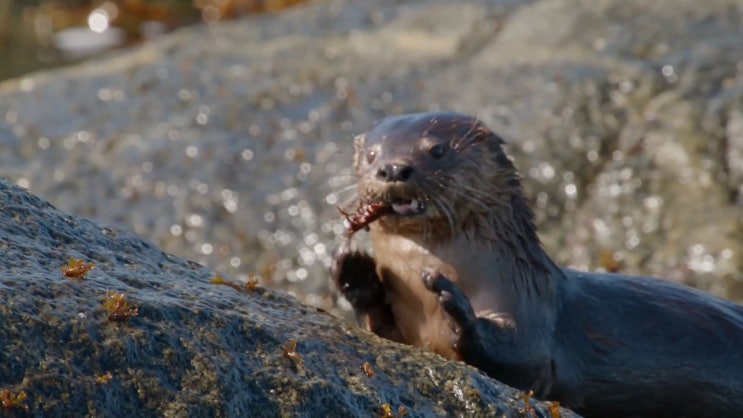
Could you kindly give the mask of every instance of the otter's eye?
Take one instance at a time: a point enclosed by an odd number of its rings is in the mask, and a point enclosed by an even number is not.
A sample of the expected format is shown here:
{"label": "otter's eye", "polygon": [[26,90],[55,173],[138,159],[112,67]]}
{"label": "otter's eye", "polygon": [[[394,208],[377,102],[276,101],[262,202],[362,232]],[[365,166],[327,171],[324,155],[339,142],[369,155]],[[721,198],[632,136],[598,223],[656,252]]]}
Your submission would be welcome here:
{"label": "otter's eye", "polygon": [[442,143],[439,143],[434,145],[430,147],[428,151],[431,156],[435,159],[440,159],[445,153],[447,149],[446,145]]}
{"label": "otter's eye", "polygon": [[376,150],[372,149],[368,149],[370,150],[367,150],[365,155],[366,157],[366,162],[369,164],[373,163],[373,162],[375,159],[377,154]]}

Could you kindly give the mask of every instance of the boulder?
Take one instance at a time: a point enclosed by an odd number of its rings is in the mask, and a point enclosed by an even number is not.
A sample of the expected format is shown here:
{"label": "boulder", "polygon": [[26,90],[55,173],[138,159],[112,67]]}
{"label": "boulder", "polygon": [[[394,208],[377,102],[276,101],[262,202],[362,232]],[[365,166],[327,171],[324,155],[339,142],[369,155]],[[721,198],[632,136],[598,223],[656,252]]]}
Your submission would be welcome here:
{"label": "boulder", "polygon": [[[52,205],[5,180],[0,182],[0,335],[0,411],[13,416],[65,417],[70,416],[172,417],[371,416],[403,408],[411,416],[549,416],[548,405],[531,400],[527,408],[522,393],[497,382],[470,367],[418,349],[383,340],[316,308],[306,307],[292,298],[261,287],[247,287],[202,266],[164,252],[127,231],[111,228],[55,209]],[[62,272],[71,260],[79,260],[93,269]],[[577,416],[563,409],[561,417]]]}

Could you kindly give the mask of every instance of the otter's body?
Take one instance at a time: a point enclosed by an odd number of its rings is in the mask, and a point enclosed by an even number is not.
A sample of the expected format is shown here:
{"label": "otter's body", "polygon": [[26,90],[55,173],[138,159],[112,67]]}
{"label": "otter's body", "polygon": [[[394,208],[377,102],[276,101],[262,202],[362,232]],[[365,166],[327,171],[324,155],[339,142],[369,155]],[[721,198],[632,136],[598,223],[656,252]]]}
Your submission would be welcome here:
{"label": "otter's body", "polygon": [[548,395],[562,400],[587,416],[724,417],[743,417],[743,309],[738,305],[681,285],[646,277],[589,273],[566,270],[559,287],[562,308],[558,311],[554,346],[551,355],[554,366],[552,387]]}
{"label": "otter's body", "polygon": [[340,288],[369,329],[386,338],[432,350],[449,358],[462,360],[515,387],[533,391],[538,398],[557,401],[587,416],[617,417],[743,417],[743,307],[687,287],[650,278],[579,272],[558,267],[541,248],[516,170],[503,151],[501,139],[472,117],[449,113],[407,115],[388,119],[357,139],[356,167],[360,205],[387,205],[387,212],[369,225],[374,257],[344,248],[336,262],[334,274]]}

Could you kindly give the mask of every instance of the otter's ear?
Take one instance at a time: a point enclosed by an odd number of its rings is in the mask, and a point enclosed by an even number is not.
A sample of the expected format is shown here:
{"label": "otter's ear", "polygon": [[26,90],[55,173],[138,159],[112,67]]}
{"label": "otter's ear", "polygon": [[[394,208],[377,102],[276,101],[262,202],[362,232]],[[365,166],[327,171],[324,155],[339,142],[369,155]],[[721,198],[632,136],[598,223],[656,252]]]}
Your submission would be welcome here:
{"label": "otter's ear", "polygon": [[488,130],[489,136],[488,140],[493,141],[499,145],[500,146],[504,146],[505,142],[498,134],[492,131]]}
{"label": "otter's ear", "polygon": [[475,142],[481,142],[485,141],[492,142],[498,145],[502,145],[504,142],[502,138],[498,134],[491,130],[481,123],[477,123],[479,124],[473,128],[471,135],[473,135]]}
{"label": "otter's ear", "polygon": [[355,148],[357,152],[360,150],[364,148],[365,140],[365,134],[360,134],[354,137],[354,142]]}
{"label": "otter's ear", "polygon": [[354,140],[355,151],[354,160],[354,165],[353,163],[354,168],[358,170],[360,163],[359,159],[364,155],[364,152],[360,152],[364,149],[365,139],[365,134],[360,134],[355,137]]}

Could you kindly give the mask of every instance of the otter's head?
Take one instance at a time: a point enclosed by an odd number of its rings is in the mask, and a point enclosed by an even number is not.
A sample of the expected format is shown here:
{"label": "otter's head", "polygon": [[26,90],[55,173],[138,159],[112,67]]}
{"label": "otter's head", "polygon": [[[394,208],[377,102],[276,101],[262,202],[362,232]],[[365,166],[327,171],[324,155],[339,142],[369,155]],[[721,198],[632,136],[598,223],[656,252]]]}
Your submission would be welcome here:
{"label": "otter's head", "polygon": [[460,231],[470,234],[483,234],[482,227],[501,211],[508,211],[513,196],[521,199],[520,182],[514,167],[502,149],[502,140],[474,117],[449,112],[404,115],[385,119],[368,132],[357,137],[354,165],[358,180],[358,193],[363,205],[384,205],[388,208],[378,221],[379,227],[406,235],[424,234],[453,235]]}

